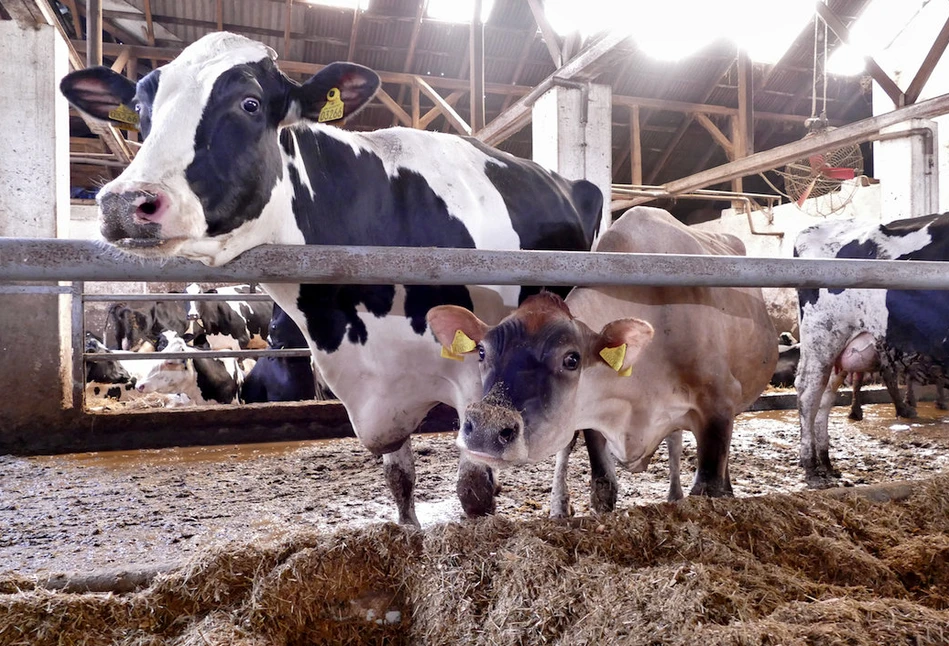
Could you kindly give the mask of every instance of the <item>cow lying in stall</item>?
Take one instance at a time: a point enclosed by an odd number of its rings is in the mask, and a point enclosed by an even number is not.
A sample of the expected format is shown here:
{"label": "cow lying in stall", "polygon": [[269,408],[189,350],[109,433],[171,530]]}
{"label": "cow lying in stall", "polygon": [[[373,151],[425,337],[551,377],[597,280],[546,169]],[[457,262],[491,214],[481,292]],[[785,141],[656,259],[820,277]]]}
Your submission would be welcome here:
{"label": "cow lying in stall", "polygon": [[[224,404],[237,402],[243,375],[236,359],[231,358],[217,359],[200,357],[202,350],[189,346],[175,331],[166,331],[161,334],[156,360],[147,374],[137,382],[136,387],[140,393],[182,394],[192,403],[199,405],[215,402]],[[161,359],[161,353],[186,352],[194,354],[193,358],[179,359]]]}
{"label": "cow lying in stall", "polygon": [[[904,371],[909,382],[945,384],[949,352],[949,299],[944,291],[927,290],[829,289],[800,289],[799,293],[801,320],[801,355],[796,382],[801,429],[800,459],[808,486],[817,488],[833,486],[841,474],[831,463],[828,428],[829,415],[842,374],[848,371],[868,371],[879,365],[881,370]],[[795,240],[795,256],[807,258],[832,258],[914,260],[946,260],[949,255],[949,214],[939,214],[881,224],[863,224],[850,221],[829,221],[807,228]]]}
{"label": "cow lying in stall", "polygon": [[[564,301],[550,293],[531,297],[497,326],[489,326],[463,307],[445,306],[432,309],[428,316],[433,332],[449,352],[479,355],[484,398],[468,407],[457,442],[465,455],[495,466],[539,461],[569,446],[576,429],[590,429],[606,440],[593,445],[600,455],[591,458],[601,479],[610,480],[611,494],[603,496],[604,482],[594,482],[592,504],[596,511],[609,511],[615,498],[616,483],[609,453],[634,471],[644,471],[661,440],[680,430],[692,431],[697,441],[697,471],[690,494],[720,496],[733,494],[727,464],[734,417],[746,409],[766,387],[777,360],[776,336],[760,288],[632,287],[575,288]],[[637,207],[624,214],[598,241],[596,251],[744,255],[744,247],[736,237],[692,231],[661,209]],[[555,482],[551,505],[551,515],[567,514],[565,484]],[[557,478],[563,479],[564,469],[557,468]],[[557,456],[565,464],[567,451]]]}
{"label": "cow lying in stall", "polygon": [[[73,106],[95,119],[120,126],[134,120],[145,140],[129,166],[97,194],[103,238],[132,253],[155,258],[185,256],[212,265],[224,264],[244,251],[261,244],[319,244],[516,249],[589,250],[602,215],[603,193],[589,181],[569,181],[533,163],[491,148],[472,138],[401,128],[351,133],[332,126],[368,105],[379,86],[379,76],[362,66],[345,63],[330,64],[301,86],[279,71],[271,48],[236,34],[211,33],[185,48],[176,59],[135,83],[103,66],[67,74],[59,87]],[[463,286],[318,285],[274,284],[262,286],[306,334],[314,363],[347,410],[356,435],[371,452],[382,455],[386,481],[397,504],[400,523],[418,524],[414,507],[414,461],[409,438],[432,408],[442,402],[461,412],[480,390],[476,368],[438,359],[424,319],[431,306],[449,303],[473,307],[471,292]],[[458,493],[467,514],[493,512],[495,483],[490,469],[461,460]],[[500,288],[507,306],[517,305],[518,288]]]}

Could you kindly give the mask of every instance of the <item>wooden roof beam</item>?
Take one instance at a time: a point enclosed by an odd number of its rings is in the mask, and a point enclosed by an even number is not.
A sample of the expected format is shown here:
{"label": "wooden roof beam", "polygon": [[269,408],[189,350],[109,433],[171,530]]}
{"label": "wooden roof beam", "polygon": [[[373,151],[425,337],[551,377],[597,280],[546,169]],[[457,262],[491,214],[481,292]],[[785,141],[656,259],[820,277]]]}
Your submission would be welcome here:
{"label": "wooden roof beam", "polygon": [[748,156],[709,170],[664,184],[662,188],[673,194],[687,192],[773,168],[824,150],[871,140],[884,128],[916,118],[929,118],[949,113],[949,93],[915,104],[899,108],[887,113],[852,123],[782,146]]}
{"label": "wooden roof beam", "polygon": [[707,115],[700,113],[695,113],[693,116],[698,123],[711,135],[713,140],[724,150],[729,159],[733,159],[735,154],[735,145],[716,125]]}
{"label": "wooden roof beam", "polygon": [[[696,110],[692,111],[685,111],[685,118],[678,128],[661,154],[659,159],[650,171],[646,179],[647,184],[654,183],[659,174],[663,169],[674,151],[684,137],[690,126],[695,113],[711,114],[715,113],[724,114],[720,112],[715,112],[704,110]],[[723,76],[728,72],[736,59],[729,59],[719,69],[719,73],[712,76],[712,80],[705,87],[703,102],[709,99]],[[737,109],[729,109],[729,114],[737,114]],[[668,102],[663,102],[668,106]]]}
{"label": "wooden roof beam", "polygon": [[[444,99],[427,83],[420,77],[416,77],[416,87],[431,100],[435,103],[436,107],[445,117],[449,124],[459,132],[466,135],[471,135],[472,129],[458,114],[448,102]],[[461,94],[459,93],[459,99]]]}
{"label": "wooden roof beam", "polygon": [[[897,85],[871,56],[864,56],[865,64],[869,74],[892,100],[895,106],[899,107],[904,104],[904,95]],[[838,16],[823,2],[816,2],[816,8],[818,13],[830,29],[845,43],[849,45],[851,40],[848,28]]]}
{"label": "wooden roof beam", "polygon": [[918,98],[936,65],[949,44],[949,19],[948,19],[937,36],[931,48],[905,93],[905,102],[907,105],[915,103]]}
{"label": "wooden roof beam", "polygon": [[562,66],[564,62],[561,50],[561,45],[556,33],[550,25],[543,8],[538,0],[528,0],[529,7],[547,48],[555,67],[558,68]]}

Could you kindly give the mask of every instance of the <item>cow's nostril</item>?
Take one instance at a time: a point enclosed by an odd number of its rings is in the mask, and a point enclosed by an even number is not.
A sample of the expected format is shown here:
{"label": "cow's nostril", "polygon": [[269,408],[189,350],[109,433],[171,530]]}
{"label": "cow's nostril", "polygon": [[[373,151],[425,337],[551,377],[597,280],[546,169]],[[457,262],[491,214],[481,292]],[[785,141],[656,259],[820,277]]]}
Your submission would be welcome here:
{"label": "cow's nostril", "polygon": [[138,206],[138,210],[142,213],[146,215],[154,215],[157,211],[159,206],[159,202],[158,197],[154,199],[149,201],[144,202]]}
{"label": "cow's nostril", "polygon": [[501,442],[505,444],[510,442],[516,437],[517,433],[516,429],[512,427],[506,427],[499,430],[498,437]]}

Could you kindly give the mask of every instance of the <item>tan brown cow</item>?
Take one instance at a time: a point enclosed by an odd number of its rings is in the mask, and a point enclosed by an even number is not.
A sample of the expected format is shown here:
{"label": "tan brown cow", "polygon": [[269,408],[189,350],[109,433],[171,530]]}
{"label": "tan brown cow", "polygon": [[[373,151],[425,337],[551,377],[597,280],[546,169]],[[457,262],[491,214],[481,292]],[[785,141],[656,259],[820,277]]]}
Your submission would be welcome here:
{"label": "tan brown cow", "polygon": [[[454,306],[435,307],[427,316],[434,333],[449,352],[480,356],[484,399],[469,406],[456,444],[471,458],[494,466],[536,462],[567,448],[577,430],[591,429],[601,434],[610,453],[634,471],[644,470],[663,439],[680,430],[692,431],[697,441],[698,463],[691,493],[718,496],[732,494],[727,461],[734,418],[754,401],[768,384],[777,360],[776,335],[759,288],[657,287],[575,288],[564,301],[549,293],[530,298],[496,327],[485,324],[467,310]],[[703,233],[682,225],[664,210],[639,206],[627,212],[602,236],[596,251],[689,254],[744,255],[744,245],[734,236]],[[602,483],[594,483],[594,508],[601,511],[611,498],[602,494]],[[552,500],[552,514],[565,513],[565,501]]]}

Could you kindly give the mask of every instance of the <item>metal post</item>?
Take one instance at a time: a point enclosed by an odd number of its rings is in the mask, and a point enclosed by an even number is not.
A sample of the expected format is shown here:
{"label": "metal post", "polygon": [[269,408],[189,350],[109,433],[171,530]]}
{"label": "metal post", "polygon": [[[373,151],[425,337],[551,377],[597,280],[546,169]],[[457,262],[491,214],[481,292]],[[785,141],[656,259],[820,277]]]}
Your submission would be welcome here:
{"label": "metal post", "polygon": [[71,341],[72,407],[80,411],[83,406],[83,401],[85,377],[84,348],[84,309],[83,296],[84,282],[75,280],[72,284],[71,297]]}

